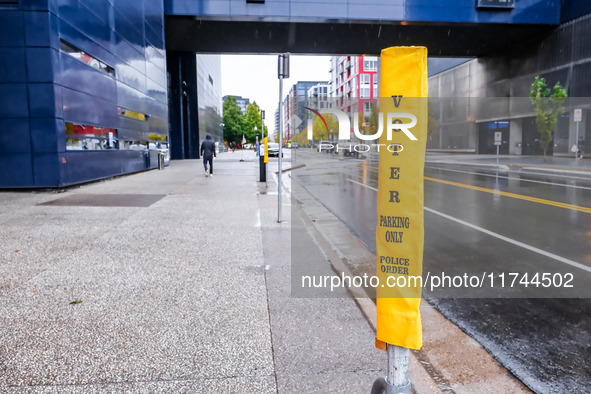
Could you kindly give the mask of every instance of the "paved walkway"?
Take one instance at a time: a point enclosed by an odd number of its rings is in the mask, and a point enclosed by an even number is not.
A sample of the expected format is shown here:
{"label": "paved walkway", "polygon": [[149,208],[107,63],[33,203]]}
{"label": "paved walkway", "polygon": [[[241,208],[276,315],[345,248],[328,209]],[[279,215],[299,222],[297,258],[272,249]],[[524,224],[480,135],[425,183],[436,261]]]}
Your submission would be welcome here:
{"label": "paved walkway", "polygon": [[[44,192],[1,192],[0,202],[0,392],[116,392],[283,393],[368,392],[374,379],[385,372],[385,354],[373,347],[374,333],[352,299],[300,299],[290,297],[289,272],[290,234],[289,199],[284,200],[284,223],[276,223],[277,197],[271,174],[268,188],[258,187],[258,166],[250,157],[240,163],[238,153],[223,153],[215,162],[215,177],[206,178],[198,161],[175,161],[163,171],[156,170],[85,185],[62,193]],[[330,270],[325,260],[322,270]]]}

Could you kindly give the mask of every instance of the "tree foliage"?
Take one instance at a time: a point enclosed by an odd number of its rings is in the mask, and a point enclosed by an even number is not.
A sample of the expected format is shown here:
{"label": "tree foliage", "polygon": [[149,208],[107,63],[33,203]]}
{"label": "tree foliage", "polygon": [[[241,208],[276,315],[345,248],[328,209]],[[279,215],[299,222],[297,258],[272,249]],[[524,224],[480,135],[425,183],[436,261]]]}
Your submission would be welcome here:
{"label": "tree foliage", "polygon": [[427,120],[428,120],[427,125],[427,136],[430,136],[437,126],[437,122],[436,118],[435,120],[433,103],[429,100],[428,99],[428,103]]}
{"label": "tree foliage", "polygon": [[530,94],[530,101],[534,106],[536,117],[537,130],[540,135],[540,146],[544,153],[544,161],[547,161],[547,151],[549,146],[553,139],[553,134],[554,128],[559,118],[564,112],[564,108],[562,105],[567,96],[566,91],[558,81],[551,91],[547,86],[546,79],[536,76],[532,84]]}
{"label": "tree foliage", "polygon": [[326,122],[326,127],[324,124],[319,118],[314,122],[313,127],[313,140],[324,140],[331,139],[332,136],[336,136],[338,133],[338,123],[331,114],[324,114],[323,117]]}
{"label": "tree foliage", "polygon": [[371,104],[371,109],[370,116],[367,123],[369,124],[369,134],[374,135],[377,133],[379,125],[379,120],[380,114],[374,101]]}
{"label": "tree foliage", "polygon": [[[260,108],[255,101],[247,106],[246,113],[244,117],[244,134],[246,139],[248,143],[254,143],[256,140],[257,135],[260,140],[262,123],[260,113]],[[267,136],[268,129],[265,125],[265,131],[264,135]]]}
{"label": "tree foliage", "polygon": [[[243,135],[246,139],[248,143],[255,143],[257,135],[260,139],[261,127],[262,123],[260,113],[260,107],[254,102],[247,106],[246,114],[243,115],[236,101],[236,97],[228,96],[223,104],[223,108],[224,138],[228,143],[233,142],[241,144]],[[268,129],[266,125],[264,135],[268,137]],[[253,129],[257,127],[256,131]]]}
{"label": "tree foliage", "polygon": [[307,128],[304,128],[301,132],[295,135],[292,140],[295,142],[296,142],[301,146],[308,146],[310,142],[307,138]]}
{"label": "tree foliage", "polygon": [[224,125],[223,129],[224,133],[224,139],[229,142],[241,143],[244,124],[244,117],[236,101],[236,98],[232,96],[228,96],[223,103],[223,121]]}

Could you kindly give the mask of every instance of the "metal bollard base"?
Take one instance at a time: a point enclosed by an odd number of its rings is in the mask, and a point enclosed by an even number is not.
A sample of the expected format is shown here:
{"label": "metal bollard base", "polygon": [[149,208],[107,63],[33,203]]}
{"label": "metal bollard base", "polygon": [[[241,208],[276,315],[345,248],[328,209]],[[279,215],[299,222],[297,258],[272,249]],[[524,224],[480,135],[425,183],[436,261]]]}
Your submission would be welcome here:
{"label": "metal bollard base", "polygon": [[264,156],[259,156],[259,182],[266,182],[266,163],[264,163]]}
{"label": "metal bollard base", "polygon": [[371,390],[371,394],[411,394],[411,383],[409,380],[406,385],[400,386],[395,386],[390,384],[385,376],[378,378],[375,380]]}

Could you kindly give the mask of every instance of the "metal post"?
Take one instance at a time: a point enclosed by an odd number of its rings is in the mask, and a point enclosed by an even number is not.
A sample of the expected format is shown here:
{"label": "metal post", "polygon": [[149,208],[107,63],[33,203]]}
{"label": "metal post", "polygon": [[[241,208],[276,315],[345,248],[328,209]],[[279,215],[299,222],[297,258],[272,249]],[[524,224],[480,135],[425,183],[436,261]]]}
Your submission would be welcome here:
{"label": "metal post", "polygon": [[283,78],[289,78],[289,63],[290,53],[285,53],[278,56],[278,62],[279,91],[279,129],[278,133],[279,133],[278,171],[278,222],[281,223],[282,201],[282,140],[283,136],[282,129],[282,106],[283,84]]}
{"label": "metal post", "polygon": [[374,383],[370,394],[380,394],[384,393],[389,394],[411,394],[411,383],[409,377],[409,349],[392,345],[387,345],[388,363],[388,373],[387,377],[378,378]]}
{"label": "metal post", "polygon": [[264,127],[265,111],[263,110],[261,110],[261,136],[260,140],[262,144],[264,140]]}
{"label": "metal post", "polygon": [[496,156],[496,163],[498,167],[499,163],[499,145],[497,145],[496,148],[497,148],[496,151],[497,151]]}
{"label": "metal post", "polygon": [[410,353],[409,349],[392,345],[387,345],[388,359],[388,377],[387,379],[390,384],[398,388],[400,393],[410,393],[411,384],[409,378],[409,355]]}
{"label": "metal post", "polygon": [[278,174],[278,222],[280,223],[282,220],[282,111],[282,105],[283,83],[283,74],[280,74],[279,77],[279,133],[279,141]]}
{"label": "metal post", "polygon": [[575,155],[575,160],[578,160],[579,158],[579,123],[581,122],[575,122],[576,124],[576,131],[575,144],[576,148]]}

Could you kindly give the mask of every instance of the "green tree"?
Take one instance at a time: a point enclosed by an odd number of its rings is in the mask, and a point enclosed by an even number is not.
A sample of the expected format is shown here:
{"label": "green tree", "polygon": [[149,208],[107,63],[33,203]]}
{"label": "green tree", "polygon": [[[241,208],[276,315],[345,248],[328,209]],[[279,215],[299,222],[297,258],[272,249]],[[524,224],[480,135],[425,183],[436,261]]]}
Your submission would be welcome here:
{"label": "green tree", "polygon": [[[254,143],[256,140],[257,135],[260,140],[262,123],[260,113],[260,108],[255,101],[254,103],[248,105],[244,119],[244,134],[248,143]],[[268,129],[265,125],[265,131],[264,136],[268,136]],[[257,129],[255,132],[255,126]]]}
{"label": "green tree", "polygon": [[378,130],[380,113],[377,108],[375,102],[372,102],[370,115],[368,123],[369,123],[369,128],[370,134],[376,134]]}
{"label": "green tree", "polygon": [[223,123],[224,139],[228,142],[234,142],[241,143],[244,124],[244,117],[236,101],[236,98],[232,96],[228,96],[223,103]]}
{"label": "green tree", "polygon": [[298,143],[300,146],[301,147],[308,146],[310,142],[308,141],[307,136],[307,128],[304,128],[301,132],[297,134],[293,137],[293,141]]}
{"label": "green tree", "polygon": [[429,101],[428,99],[428,117],[427,132],[427,136],[430,136],[437,126],[437,120],[435,119],[434,112],[433,104],[430,99]]}
{"label": "green tree", "polygon": [[331,114],[324,114],[323,117],[325,119],[328,131],[323,122],[322,123],[319,119],[314,122],[313,127],[313,139],[318,141],[323,140],[327,140],[331,136],[336,136],[338,133],[338,123]]}
{"label": "green tree", "polygon": [[567,96],[566,91],[558,81],[552,90],[547,87],[546,79],[536,76],[532,84],[530,94],[530,101],[534,106],[536,117],[537,130],[540,135],[540,146],[544,153],[544,162],[547,162],[547,151],[549,146],[553,139],[554,128],[559,118],[564,112],[563,102]]}

